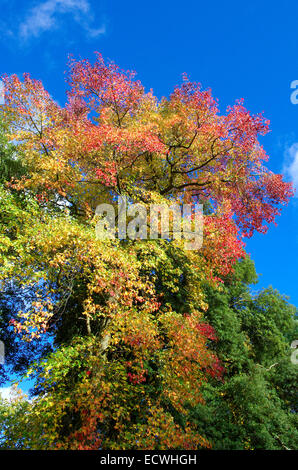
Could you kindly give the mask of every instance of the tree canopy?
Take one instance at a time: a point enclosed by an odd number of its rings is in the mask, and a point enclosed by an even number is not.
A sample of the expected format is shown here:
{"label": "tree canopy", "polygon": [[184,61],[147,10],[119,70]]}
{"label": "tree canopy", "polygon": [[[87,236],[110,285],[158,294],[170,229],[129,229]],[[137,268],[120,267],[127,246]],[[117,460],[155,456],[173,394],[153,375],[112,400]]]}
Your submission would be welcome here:
{"label": "tree canopy", "polygon": [[[269,122],[261,115],[251,115],[240,100],[222,115],[210,91],[184,77],[182,85],[176,87],[170,97],[157,100],[151,90],[148,94],[133,72],[122,71],[113,62],[106,63],[98,53],[95,62],[70,60],[69,66],[67,102],[64,107],[57,104],[40,82],[25,74],[22,80],[17,75],[5,76],[5,104],[1,107],[0,244],[0,329],[8,346],[8,363],[15,370],[24,371],[35,380],[34,398],[29,402],[17,397],[9,407],[1,404],[0,417],[3,424],[2,448],[43,449],[123,449],[270,448],[290,447],[296,409],[294,386],[295,370],[289,359],[289,342],[294,333],[295,309],[271,287],[252,297],[248,286],[256,277],[252,263],[245,254],[243,239],[256,231],[264,233],[292,195],[292,185],[265,167],[267,156],[258,139],[268,131]],[[113,204],[117,196],[125,196],[130,203],[152,204],[201,203],[204,208],[204,244],[199,250],[186,250],[182,240],[96,239],[96,208],[101,202]]]}

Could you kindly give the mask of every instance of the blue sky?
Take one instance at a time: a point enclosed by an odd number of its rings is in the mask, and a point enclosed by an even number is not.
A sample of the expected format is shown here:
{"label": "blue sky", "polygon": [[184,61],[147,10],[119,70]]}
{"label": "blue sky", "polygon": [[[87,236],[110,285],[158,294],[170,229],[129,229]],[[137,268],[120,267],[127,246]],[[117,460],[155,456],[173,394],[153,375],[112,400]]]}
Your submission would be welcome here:
{"label": "blue sky", "polygon": [[[221,1],[208,2],[199,0],[180,2],[173,0],[142,2],[138,1],[64,0],[1,0],[0,39],[0,73],[17,73],[30,72],[34,78],[41,79],[54,98],[62,105],[65,100],[64,72],[69,52],[77,57],[92,59],[93,51],[100,51],[105,58],[110,58],[123,68],[135,70],[148,91],[151,87],[158,97],[169,94],[175,85],[180,83],[182,73],[186,72],[192,80],[201,82],[204,87],[210,87],[217,98],[222,112],[237,99],[244,97],[246,107],[252,112],[264,111],[265,116],[271,120],[271,132],[261,140],[270,157],[269,166],[275,172],[284,172],[287,178],[298,182],[298,106],[291,102],[291,82],[298,79],[298,34],[297,29],[298,1]],[[292,302],[298,306],[297,270],[298,226],[298,198],[294,198],[278,220],[278,227],[271,226],[267,235],[257,234],[247,242],[247,250],[255,261],[257,272],[262,274],[258,288],[271,284],[285,294],[289,295]]]}

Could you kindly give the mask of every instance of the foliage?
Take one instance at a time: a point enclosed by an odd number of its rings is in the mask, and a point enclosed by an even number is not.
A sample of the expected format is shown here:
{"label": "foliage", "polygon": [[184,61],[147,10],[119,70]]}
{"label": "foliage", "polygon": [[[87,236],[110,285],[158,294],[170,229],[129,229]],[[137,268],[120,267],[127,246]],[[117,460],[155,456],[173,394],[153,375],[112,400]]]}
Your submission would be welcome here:
{"label": "foliage", "polygon": [[207,301],[209,305],[206,318],[216,330],[219,339],[216,345],[216,353],[226,367],[225,383],[208,384],[203,393],[206,402],[204,407],[198,406],[192,417],[205,432],[213,447],[219,449],[296,449],[298,444],[297,421],[297,374],[296,365],[290,362],[291,350],[291,337],[297,335],[297,310],[282,296],[270,287],[253,296],[249,290],[249,283],[254,281],[256,277],[253,263],[247,258],[239,264],[220,292],[207,288]]}
{"label": "foliage", "polygon": [[[268,123],[262,115],[251,115],[240,100],[222,116],[210,92],[185,78],[170,96],[159,101],[134,78],[134,73],[121,71],[114,63],[106,64],[99,53],[93,65],[85,60],[70,60],[68,101],[64,107],[59,106],[39,82],[25,73],[22,82],[16,75],[4,77],[6,96],[1,111],[2,126],[1,155],[5,155],[0,191],[0,286],[6,297],[4,314],[15,334],[24,349],[26,359],[21,368],[29,366],[28,375],[35,378],[36,386],[33,401],[14,404],[4,412],[4,447],[43,449],[155,449],[208,447],[221,444],[209,427],[203,428],[197,416],[217,407],[222,426],[228,425],[231,438],[236,431],[233,419],[225,421],[220,394],[229,395],[240,423],[251,413],[250,401],[242,405],[241,398],[247,389],[253,403],[255,389],[261,395],[271,388],[255,364],[266,368],[274,355],[283,355],[286,345],[285,335],[292,329],[289,316],[279,317],[283,301],[272,290],[252,300],[241,280],[236,282],[233,272],[237,261],[245,257],[243,236],[251,236],[254,231],[264,232],[292,194],[292,186],[263,166],[267,157],[257,138],[268,131]],[[182,240],[100,240],[95,237],[95,208],[100,202],[113,203],[117,196],[125,196],[129,202],[154,203],[203,203],[206,209],[204,216],[204,243],[201,250],[186,250]],[[274,406],[263,400],[255,416],[256,421],[284,399],[285,390],[280,386],[281,391],[274,394]],[[235,445],[251,442],[252,431],[244,426]],[[34,365],[30,353],[35,343],[39,348]],[[287,419],[287,410],[277,417],[278,426]],[[243,293],[246,307],[236,305]],[[266,435],[255,446],[268,442]],[[235,298],[233,307],[227,289]],[[206,390],[212,390],[212,397],[204,395]],[[12,359],[15,369],[21,363]],[[225,368],[228,381],[223,383]],[[257,383],[251,387],[250,377]],[[45,344],[52,338],[51,347]]]}

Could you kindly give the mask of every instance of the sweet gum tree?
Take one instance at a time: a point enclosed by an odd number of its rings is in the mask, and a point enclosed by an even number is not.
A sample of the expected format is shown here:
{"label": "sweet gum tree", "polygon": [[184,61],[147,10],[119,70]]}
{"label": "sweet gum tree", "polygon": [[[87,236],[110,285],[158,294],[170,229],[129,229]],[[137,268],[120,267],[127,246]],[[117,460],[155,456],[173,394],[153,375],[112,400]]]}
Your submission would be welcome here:
{"label": "sweet gum tree", "polygon": [[[0,252],[1,261],[0,280],[3,291],[13,284],[16,292],[26,294],[26,302],[12,315],[10,323],[22,342],[30,344],[52,338],[51,353],[42,356],[27,372],[36,378],[35,399],[18,418],[18,424],[9,426],[5,448],[68,449],[153,449],[210,447],[210,442],[189,411],[204,403],[202,387],[208,379],[219,382],[223,380],[224,368],[212,344],[218,340],[215,330],[207,322],[206,284],[217,290],[233,269],[237,260],[245,256],[242,235],[251,236],[255,230],[263,233],[292,194],[292,187],[264,166],[267,157],[257,138],[268,131],[268,122],[260,115],[251,115],[240,100],[222,116],[212,95],[184,76],[183,82],[170,96],[159,101],[136,80],[134,73],[122,71],[113,63],[106,63],[98,53],[95,62],[70,60],[67,103],[61,108],[38,81],[25,74],[22,81],[16,75],[3,77],[6,95],[1,111],[7,145],[15,145],[15,158],[26,171],[10,173],[0,187],[1,225]],[[100,202],[113,203],[116,196],[124,196],[131,202],[167,204],[200,202],[205,205],[203,247],[198,251],[187,250],[180,240],[98,240],[95,236],[95,209]]]}

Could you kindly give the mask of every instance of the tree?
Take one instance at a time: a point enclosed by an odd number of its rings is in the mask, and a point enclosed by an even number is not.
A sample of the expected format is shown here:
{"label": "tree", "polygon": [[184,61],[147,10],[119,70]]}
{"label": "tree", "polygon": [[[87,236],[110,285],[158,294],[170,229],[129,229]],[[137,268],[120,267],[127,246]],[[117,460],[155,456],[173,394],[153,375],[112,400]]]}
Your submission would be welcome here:
{"label": "tree", "polygon": [[205,319],[216,329],[219,340],[216,344],[216,353],[226,368],[224,383],[208,384],[205,388],[204,395],[206,402],[204,407],[199,405],[193,413],[193,417],[201,429],[205,430],[207,437],[216,449],[296,449],[298,444],[297,423],[297,397],[296,388],[297,372],[290,360],[290,352],[291,336],[297,334],[297,309],[275,290],[270,287],[253,296],[249,290],[249,284],[256,281],[254,264],[247,258],[237,265],[234,274],[227,278],[221,291],[207,288],[207,300],[209,306]]}
{"label": "tree", "polygon": [[[0,340],[5,344],[5,365],[0,367],[0,384],[8,380],[8,373],[15,372],[20,373],[24,373],[27,369],[31,361],[38,356],[45,353],[46,345],[39,345],[35,342],[27,343],[23,343],[15,334],[13,327],[9,321],[14,318],[15,312],[25,307],[26,302],[30,302],[30,298],[28,298],[23,290],[17,287],[11,278],[5,282],[1,288],[0,293]],[[15,219],[13,215],[16,207],[24,209],[27,204],[27,199],[23,193],[15,190],[11,189],[7,198],[4,188],[6,184],[14,178],[19,178],[25,175],[26,171],[21,154],[17,146],[9,142],[6,134],[7,130],[7,126],[4,121],[0,121],[0,174],[1,214],[0,220],[1,230],[1,242],[4,244],[7,239],[5,236],[10,232],[10,239],[14,239],[16,230]],[[10,204],[12,201],[16,201],[16,205]]]}
{"label": "tree", "polygon": [[[215,352],[221,353],[222,343],[214,348],[209,346],[218,340],[215,331],[206,321],[206,286],[219,293],[221,283],[232,273],[237,260],[245,256],[241,236],[264,231],[293,193],[290,185],[264,167],[263,162],[267,158],[258,141],[258,136],[267,132],[268,122],[260,115],[252,116],[239,101],[222,116],[209,90],[205,91],[185,77],[181,86],[176,88],[169,98],[158,101],[151,92],[147,93],[131,72],[123,72],[113,63],[106,64],[98,53],[95,63],[70,60],[68,101],[64,108],[58,106],[40,82],[25,74],[22,82],[16,75],[4,77],[6,96],[1,112],[7,129],[4,137],[14,144],[26,173],[9,175],[0,189],[1,257],[0,282],[7,289],[7,279],[28,295],[28,300],[10,320],[17,334],[27,342],[40,341],[49,334],[54,338],[52,352],[38,361],[29,371],[37,378],[36,398],[15,428],[14,439],[25,448],[118,449],[134,448],[151,449],[208,447],[210,443],[190,412],[203,401],[203,385],[207,380],[221,382],[224,369]],[[201,250],[186,250],[180,240],[99,240],[95,238],[95,208],[101,201],[113,203],[117,196],[125,196],[129,202],[142,202],[146,207],[151,203],[205,203],[205,240]],[[29,421],[33,423],[25,438],[20,434]],[[243,346],[239,337],[234,356]]]}

